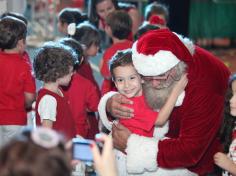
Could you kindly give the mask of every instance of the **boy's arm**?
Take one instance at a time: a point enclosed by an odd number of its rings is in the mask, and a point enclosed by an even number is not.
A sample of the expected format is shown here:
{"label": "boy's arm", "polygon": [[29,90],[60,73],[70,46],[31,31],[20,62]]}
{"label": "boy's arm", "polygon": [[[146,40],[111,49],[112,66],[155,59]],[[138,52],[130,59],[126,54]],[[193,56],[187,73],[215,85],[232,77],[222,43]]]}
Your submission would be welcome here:
{"label": "boy's arm", "polygon": [[181,77],[181,78],[176,84],[171,92],[171,93],[166,102],[159,112],[156,120],[155,125],[161,126],[165,124],[169,117],[173,109],[174,108],[179,95],[183,92],[188,82],[187,76],[186,74]]}
{"label": "boy's arm", "polygon": [[33,93],[26,92],[24,93],[25,101],[25,108],[31,108],[32,104],[35,100],[35,96],[37,96]]}
{"label": "boy's arm", "polygon": [[45,120],[42,120],[42,126],[48,128],[52,128],[53,124],[53,121],[47,119],[43,119]]}
{"label": "boy's arm", "polygon": [[53,124],[56,120],[57,102],[55,98],[50,95],[44,95],[39,102],[38,108],[37,110],[39,114],[41,121],[42,126],[50,128],[54,127],[53,126]]}

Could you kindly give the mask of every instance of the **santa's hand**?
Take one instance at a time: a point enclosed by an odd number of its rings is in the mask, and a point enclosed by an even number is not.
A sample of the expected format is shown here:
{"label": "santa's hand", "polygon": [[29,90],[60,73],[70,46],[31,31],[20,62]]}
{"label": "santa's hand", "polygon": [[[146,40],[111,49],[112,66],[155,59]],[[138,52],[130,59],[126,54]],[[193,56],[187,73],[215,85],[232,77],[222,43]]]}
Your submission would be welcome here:
{"label": "santa's hand", "polygon": [[112,131],[113,143],[114,147],[123,152],[125,151],[127,145],[127,141],[129,137],[131,134],[131,133],[127,128],[122,125],[118,123],[114,123],[112,127]]}
{"label": "santa's hand", "polygon": [[132,104],[133,102],[127,99],[127,98],[120,94],[115,94],[117,95],[113,95],[110,99],[108,99],[106,106],[107,111],[111,113],[112,116],[120,118],[122,117],[123,118],[129,118],[134,116],[133,111],[135,111],[131,108],[125,107],[127,106],[122,106],[122,104]]}

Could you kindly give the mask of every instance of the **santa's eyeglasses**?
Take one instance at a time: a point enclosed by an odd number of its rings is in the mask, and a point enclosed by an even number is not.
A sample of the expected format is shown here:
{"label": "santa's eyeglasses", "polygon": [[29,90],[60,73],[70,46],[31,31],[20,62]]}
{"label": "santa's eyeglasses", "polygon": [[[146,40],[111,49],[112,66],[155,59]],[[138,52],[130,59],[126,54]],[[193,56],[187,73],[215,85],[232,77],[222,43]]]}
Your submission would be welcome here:
{"label": "santa's eyeglasses", "polygon": [[150,83],[154,82],[158,82],[158,84],[155,84],[154,88],[157,89],[161,89],[169,87],[174,81],[178,81],[180,79],[176,73],[176,70],[177,69],[173,68],[172,69],[161,75],[155,76],[143,76],[142,79],[146,82],[150,84]]}

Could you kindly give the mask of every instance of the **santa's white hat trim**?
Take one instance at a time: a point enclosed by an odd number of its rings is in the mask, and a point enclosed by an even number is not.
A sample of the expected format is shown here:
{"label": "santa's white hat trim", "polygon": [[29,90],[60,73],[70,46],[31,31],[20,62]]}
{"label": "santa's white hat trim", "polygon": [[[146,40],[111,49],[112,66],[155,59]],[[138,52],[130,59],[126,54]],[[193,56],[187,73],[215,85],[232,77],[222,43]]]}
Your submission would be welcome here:
{"label": "santa's white hat trim", "polygon": [[193,57],[194,54],[195,52],[195,46],[192,41],[188,38],[174,32],[173,32],[181,41],[185,46]]}
{"label": "santa's white hat trim", "polygon": [[172,52],[164,50],[160,50],[153,55],[152,54],[146,55],[143,54],[138,52],[137,49],[137,41],[133,44],[132,51],[132,59],[134,66],[139,74],[146,76],[155,76],[160,75],[166,72],[178,64],[180,61]]}

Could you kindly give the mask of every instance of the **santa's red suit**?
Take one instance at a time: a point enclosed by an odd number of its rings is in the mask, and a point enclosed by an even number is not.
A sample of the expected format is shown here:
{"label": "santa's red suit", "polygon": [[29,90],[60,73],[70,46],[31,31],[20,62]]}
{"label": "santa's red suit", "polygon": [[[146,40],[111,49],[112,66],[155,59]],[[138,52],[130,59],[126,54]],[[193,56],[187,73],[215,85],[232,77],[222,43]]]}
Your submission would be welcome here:
{"label": "santa's red suit", "polygon": [[[145,76],[155,76],[163,74],[172,68],[182,60],[187,66],[188,80],[188,84],[185,91],[185,96],[178,107],[175,107],[171,115],[169,123],[169,130],[167,134],[168,139],[160,140],[153,138],[143,137],[133,134],[129,137],[126,150],[127,154],[127,169],[129,173],[143,173],[147,171],[154,171],[159,168],[173,169],[182,168],[186,168],[191,172],[184,175],[193,175],[191,174],[205,175],[213,171],[213,155],[221,149],[217,133],[220,127],[222,120],[222,116],[224,104],[224,98],[230,73],[224,64],[217,58],[207,51],[196,46],[189,40],[178,35],[166,29],[152,30],[143,35],[138,41],[134,43],[132,50],[132,55],[133,63],[138,72]],[[107,99],[111,96],[105,94],[101,101],[105,104]],[[161,175],[172,175],[170,174],[158,174]]]}

